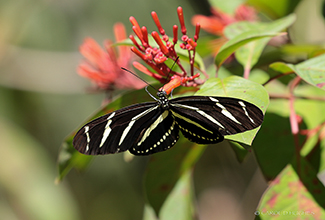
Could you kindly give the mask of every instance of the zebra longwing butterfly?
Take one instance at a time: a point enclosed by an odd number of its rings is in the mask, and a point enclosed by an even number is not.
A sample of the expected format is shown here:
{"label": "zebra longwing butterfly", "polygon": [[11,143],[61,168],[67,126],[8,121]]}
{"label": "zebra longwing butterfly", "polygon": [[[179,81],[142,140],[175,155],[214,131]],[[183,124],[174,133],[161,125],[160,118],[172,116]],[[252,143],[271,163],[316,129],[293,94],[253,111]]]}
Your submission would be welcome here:
{"label": "zebra longwing butterfly", "polygon": [[240,99],[224,97],[204,96],[193,96],[181,97],[168,100],[166,92],[164,90],[157,93],[158,98],[156,102],[147,102],[133,105],[123,108],[100,117],[84,125],[76,134],[73,140],[74,147],[80,152],[87,155],[112,154],[127,151],[135,155],[148,155],[163,151],[173,147],[179,138],[179,130],[188,139],[199,144],[213,144],[223,141],[225,135],[230,135],[247,131],[256,128],[261,125],[264,116],[262,111],[256,106],[250,103]]}

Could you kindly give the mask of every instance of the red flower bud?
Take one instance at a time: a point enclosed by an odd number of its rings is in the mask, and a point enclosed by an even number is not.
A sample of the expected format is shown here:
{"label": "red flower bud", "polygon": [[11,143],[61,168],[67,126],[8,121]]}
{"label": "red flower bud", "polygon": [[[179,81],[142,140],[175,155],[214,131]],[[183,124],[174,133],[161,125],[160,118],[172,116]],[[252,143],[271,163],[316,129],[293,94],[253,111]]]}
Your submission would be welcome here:
{"label": "red flower bud", "polygon": [[160,21],[156,12],[152,11],[151,14],[154,21],[158,29],[160,34],[163,35],[165,35],[165,31],[162,27],[160,23]]}
{"label": "red flower bud", "polygon": [[183,35],[184,33],[184,36],[187,32],[186,26],[185,25],[183,12],[182,7],[178,7],[177,10],[177,12],[179,19],[181,27],[181,31]]}
{"label": "red flower bud", "polygon": [[169,53],[168,49],[163,43],[158,33],[154,31],[153,33],[152,31],[152,35],[156,42],[159,46],[161,51],[162,51],[167,57]]}

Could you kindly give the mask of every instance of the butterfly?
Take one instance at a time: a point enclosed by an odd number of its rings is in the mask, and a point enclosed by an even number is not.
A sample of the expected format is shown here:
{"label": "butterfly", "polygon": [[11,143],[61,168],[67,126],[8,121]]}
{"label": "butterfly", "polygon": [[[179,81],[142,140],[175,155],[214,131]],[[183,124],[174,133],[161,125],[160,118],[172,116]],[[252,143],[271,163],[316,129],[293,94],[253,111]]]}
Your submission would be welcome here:
{"label": "butterfly", "polygon": [[262,111],[258,107],[251,103],[240,99],[235,98],[211,96],[189,96],[170,99],[167,98],[168,91],[162,89],[157,92],[158,97],[155,101],[136,104],[122,108],[102,116],[91,121],[84,125],[76,134],[73,140],[73,145],[80,153],[88,155],[95,155],[112,154],[127,151],[135,155],[148,155],[167,150],[174,146],[178,139],[180,132],[190,141],[200,144],[214,144],[223,141],[225,135],[231,135],[251,130],[258,127],[262,124],[264,116]]}

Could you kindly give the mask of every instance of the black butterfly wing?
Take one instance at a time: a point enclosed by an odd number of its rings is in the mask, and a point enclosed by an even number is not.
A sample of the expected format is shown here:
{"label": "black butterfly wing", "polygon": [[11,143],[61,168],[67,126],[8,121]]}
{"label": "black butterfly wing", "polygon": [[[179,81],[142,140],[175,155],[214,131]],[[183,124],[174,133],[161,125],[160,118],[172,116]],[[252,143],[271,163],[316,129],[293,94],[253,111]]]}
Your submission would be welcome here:
{"label": "black butterfly wing", "polygon": [[170,110],[172,113],[179,128],[182,132],[185,137],[191,141],[200,144],[208,144],[217,143],[223,141],[223,135],[219,132],[219,128],[217,126],[213,125],[208,121],[200,114],[195,109],[190,106],[186,106],[181,104],[171,104]]}
{"label": "black butterfly wing", "polygon": [[155,102],[148,102],[129,106],[100,117],[88,123],[81,128],[74,137],[73,144],[76,149],[80,152],[87,155],[112,154],[128,150],[135,155],[147,155],[168,149],[174,145],[178,138],[178,129],[169,111],[163,109]]}
{"label": "black butterfly wing", "polygon": [[172,115],[169,110],[161,110],[157,117],[153,117],[149,126],[145,126],[140,135],[135,142],[132,148],[129,149],[130,152],[135,155],[148,155],[159,152],[172,148],[179,138],[179,132],[178,127]]}
{"label": "black butterfly wing", "polygon": [[150,123],[150,119],[156,115],[158,110],[158,106],[156,102],[149,102],[129,106],[110,113],[93,120],[82,127],[75,136],[73,142],[74,147],[80,152],[87,155],[110,154],[126,151],[134,144],[134,140],[141,134],[140,126]]}
{"label": "black butterfly wing", "polygon": [[229,135],[238,133],[253,129],[261,125],[264,116],[262,111],[256,106],[246,101],[234,98],[203,96],[191,96],[189,97],[182,97],[171,100],[170,101],[171,110],[184,136],[190,140],[202,144],[217,143],[222,141],[224,135]]}

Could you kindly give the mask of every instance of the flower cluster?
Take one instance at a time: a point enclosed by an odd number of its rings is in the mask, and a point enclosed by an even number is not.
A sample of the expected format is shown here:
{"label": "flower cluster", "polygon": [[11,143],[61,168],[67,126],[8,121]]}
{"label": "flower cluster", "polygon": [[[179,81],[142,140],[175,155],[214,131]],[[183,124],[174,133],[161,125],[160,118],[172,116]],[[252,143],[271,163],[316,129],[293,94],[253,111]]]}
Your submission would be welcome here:
{"label": "flower cluster", "polygon": [[[132,52],[130,51],[128,46],[117,46],[118,51],[113,45],[112,41],[106,40],[104,44],[106,50],[104,50],[98,45],[96,41],[90,38],[86,38],[84,42],[80,47],[80,52],[86,59],[79,65],[77,70],[80,75],[90,79],[101,89],[107,90],[132,88],[139,89],[144,87],[146,84],[131,74],[128,73],[121,69],[121,66],[125,68],[130,69],[130,65],[131,61],[135,58]],[[125,29],[123,24],[117,23],[114,27],[114,31],[115,37],[117,42],[125,40],[127,38]]]}
{"label": "flower cluster", "polygon": [[[196,47],[199,36],[200,28],[219,36],[223,36],[223,29],[228,25],[234,22],[245,20],[252,21],[257,20],[256,12],[253,8],[243,5],[238,7],[234,16],[229,15],[215,8],[211,9],[212,16],[195,15],[192,19],[192,22],[195,27],[195,33],[192,39],[187,34],[187,29],[185,25],[183,11],[181,7],[176,8],[180,24],[180,30],[182,34],[180,44],[178,37],[178,26],[174,24],[172,40],[167,36],[165,31],[162,27],[156,12],[151,13],[153,19],[159,31],[154,31],[149,35],[146,26],[140,27],[137,21],[134,17],[130,17],[130,21],[133,26],[132,28],[138,40],[135,39],[135,36],[131,35],[129,37],[134,45],[130,48],[125,45],[115,46],[110,40],[106,40],[103,49],[91,38],[87,38],[80,47],[80,52],[86,59],[79,65],[78,70],[79,74],[90,79],[101,89],[107,90],[131,88],[140,89],[146,84],[131,74],[121,69],[121,66],[129,70],[132,61],[135,68],[165,84],[171,81],[174,83],[170,88],[181,85],[188,86],[195,86],[204,82],[203,80],[195,79],[200,75],[194,73],[195,69],[195,63]],[[126,39],[126,32],[123,24],[117,23],[114,27],[114,31],[117,43]],[[216,54],[222,44],[226,42],[227,38],[221,37],[211,42],[211,47]],[[180,61],[179,56],[180,50],[186,50],[189,61],[187,66]],[[149,69],[135,60],[134,54],[141,58],[149,67]],[[166,62],[168,59],[173,60],[167,66]],[[171,68],[171,63],[177,66],[179,68]],[[204,74],[206,72],[200,71]]]}
{"label": "flower cluster", "polygon": [[[139,24],[134,17],[130,17],[130,21],[133,26],[132,29],[140,41],[139,44],[133,35],[129,36],[134,45],[130,49],[147,64],[153,71],[150,70],[138,62],[133,62],[134,67],[148,75],[158,80],[162,83],[168,83],[172,75],[174,80],[177,78],[182,85],[185,81],[189,87],[195,85],[199,82],[194,82],[194,78],[198,77],[200,74],[194,74],[194,64],[197,41],[199,37],[200,25],[196,24],[195,34],[193,38],[187,37],[187,31],[184,20],[183,11],[181,7],[177,7],[177,12],[180,23],[180,27],[182,35],[181,39],[182,41],[178,46],[183,50],[188,51],[188,55],[190,67],[190,71],[189,75],[178,58],[178,55],[175,47],[178,42],[178,25],[173,25],[173,37],[171,41],[162,27],[155,11],[151,13],[153,19],[158,29],[158,32],[154,31],[150,34],[158,46],[150,44],[149,40],[150,36],[145,26],[140,28]],[[164,62],[170,59],[180,68],[180,73],[170,67]]]}

